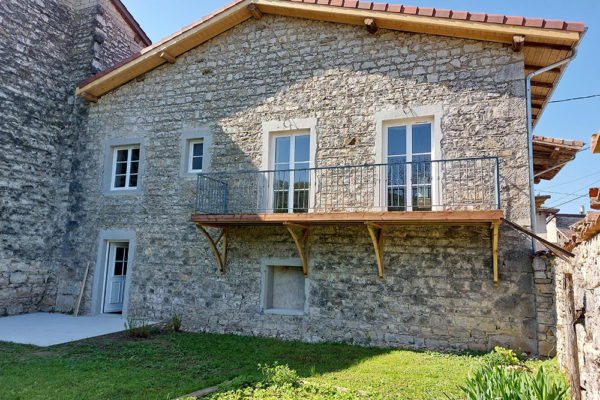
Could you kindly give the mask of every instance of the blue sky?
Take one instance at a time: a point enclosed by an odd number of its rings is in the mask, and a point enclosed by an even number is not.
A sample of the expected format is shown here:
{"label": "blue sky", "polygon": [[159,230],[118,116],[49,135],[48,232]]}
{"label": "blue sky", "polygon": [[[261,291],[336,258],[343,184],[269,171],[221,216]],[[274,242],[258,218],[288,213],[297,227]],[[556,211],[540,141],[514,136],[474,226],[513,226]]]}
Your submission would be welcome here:
{"label": "blue sky", "polygon": [[[588,31],[580,47],[577,59],[572,62],[554,94],[552,100],[557,100],[600,93],[600,0],[514,0],[492,1],[470,0],[410,0],[405,4],[467,11],[586,22]],[[200,1],[196,0],[123,0],[125,4],[152,40],[156,41],[197,20],[229,2],[229,0]],[[553,197],[546,202],[547,206],[560,206],[561,212],[577,213],[583,204],[588,211],[589,202],[587,197],[576,198],[587,194],[588,187],[600,185],[600,155],[593,155],[587,150],[578,155],[576,160],[571,162],[550,182],[544,181],[535,188],[541,194],[549,194]],[[542,118],[535,130],[535,134],[573,140],[582,140],[589,145],[591,135],[600,130],[600,97],[591,99],[553,104],[549,104]]]}

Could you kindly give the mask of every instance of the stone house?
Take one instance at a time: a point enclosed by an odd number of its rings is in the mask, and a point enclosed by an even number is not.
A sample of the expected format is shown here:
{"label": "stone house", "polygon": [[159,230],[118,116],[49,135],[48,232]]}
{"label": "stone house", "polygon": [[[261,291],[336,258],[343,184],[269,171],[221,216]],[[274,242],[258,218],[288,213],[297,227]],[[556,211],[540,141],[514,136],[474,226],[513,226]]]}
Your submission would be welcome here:
{"label": "stone house", "polygon": [[[46,233],[53,244],[51,273],[54,291],[43,296],[45,306],[68,312],[73,306],[86,265],[90,263],[90,282],[85,291],[83,307],[88,314],[117,313],[156,320],[180,313],[186,328],[211,332],[259,335],[309,341],[332,341],[438,349],[488,349],[498,345],[546,354],[554,345],[553,322],[539,300],[541,282],[534,279],[531,241],[503,223],[502,218],[533,228],[529,122],[534,126],[566,68],[566,62],[525,80],[528,74],[573,56],[585,29],[578,23],[352,1],[238,0],[78,84],[76,105],[83,110],[78,133],[70,130],[68,174],[59,180],[67,187],[55,201],[64,213]],[[2,267],[9,272],[22,262],[17,254]],[[42,251],[29,263],[45,265]]]}

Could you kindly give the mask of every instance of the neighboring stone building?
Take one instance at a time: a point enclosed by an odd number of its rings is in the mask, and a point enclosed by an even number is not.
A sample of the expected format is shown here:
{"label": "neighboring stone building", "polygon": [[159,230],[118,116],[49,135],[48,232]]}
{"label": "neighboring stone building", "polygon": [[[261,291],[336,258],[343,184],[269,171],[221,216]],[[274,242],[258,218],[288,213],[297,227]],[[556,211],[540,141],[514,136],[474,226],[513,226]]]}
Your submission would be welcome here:
{"label": "neighboring stone building", "polygon": [[[70,199],[76,199],[78,188],[71,178],[72,166],[77,164],[77,144],[85,130],[87,108],[84,101],[75,97],[74,88],[80,81],[131,56],[151,43],[131,17],[125,18],[120,12],[126,13],[119,0],[8,0],[0,2],[0,153],[0,314],[10,314],[54,309],[56,303],[57,287],[57,273],[65,274],[63,260],[70,257],[64,237],[75,222],[70,218],[74,203],[69,204]],[[73,279],[79,279],[82,271],[70,269]]]}
{"label": "neighboring stone building", "polygon": [[576,257],[570,263],[558,259],[556,268],[557,326],[559,362],[564,367],[568,366],[565,339],[565,325],[567,324],[565,312],[566,301],[563,287],[564,273],[572,273],[574,290],[575,310],[584,316],[575,325],[577,337],[582,390],[582,398],[589,400],[600,400],[600,234],[600,213],[594,212],[587,215],[586,219],[574,227],[576,234],[574,253]]}
{"label": "neighboring stone building", "polygon": [[[72,308],[86,263],[91,263],[91,277],[82,304],[87,313],[117,312],[158,320],[180,312],[188,329],[258,335],[313,341],[332,341],[438,349],[488,349],[498,344],[538,354],[543,341],[538,331],[549,326],[547,304],[537,299],[547,282],[534,280],[530,241],[500,222],[502,217],[530,226],[531,203],[525,76],[543,52],[549,63],[563,59],[579,42],[583,24],[349,1],[327,5],[279,0],[239,0],[143,51],[133,60],[104,71],[80,84],[77,92],[89,101],[86,130],[79,136],[69,178],[67,234],[57,238],[62,245],[55,308],[64,312]],[[533,115],[536,122],[560,74],[553,70],[535,78]]]}

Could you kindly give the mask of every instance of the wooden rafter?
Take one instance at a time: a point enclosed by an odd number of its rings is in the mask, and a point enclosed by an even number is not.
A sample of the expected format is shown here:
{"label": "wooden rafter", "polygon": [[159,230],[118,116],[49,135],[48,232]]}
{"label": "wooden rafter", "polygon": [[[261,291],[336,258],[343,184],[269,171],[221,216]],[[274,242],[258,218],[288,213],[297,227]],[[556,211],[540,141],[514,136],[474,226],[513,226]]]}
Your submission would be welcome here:
{"label": "wooden rafter", "polygon": [[87,92],[82,92],[81,91],[80,96],[87,101],[95,103],[99,102],[98,101],[98,97],[91,94]]}
{"label": "wooden rafter", "polygon": [[499,281],[498,255],[498,246],[499,226],[499,222],[492,222],[492,241],[493,261],[493,265],[494,285],[498,287]]}
{"label": "wooden rafter", "polygon": [[525,36],[523,35],[514,35],[512,41],[512,47],[513,51],[517,53],[521,52],[524,46],[525,42]]}
{"label": "wooden rafter", "polygon": [[159,55],[159,57],[163,59],[168,62],[168,63],[173,64],[176,62],[176,58],[167,51],[165,50],[163,50]]}
{"label": "wooden rafter", "polygon": [[[225,271],[227,249],[228,231],[228,227],[224,226],[215,225],[209,224],[199,224],[198,222],[197,226],[200,231],[205,235],[208,240],[214,254],[217,260],[220,272],[224,275]],[[205,227],[209,227],[217,229],[220,229],[219,235],[215,241],[210,234],[205,230]],[[222,250],[219,252],[218,245],[222,238],[223,239]]]}
{"label": "wooden rafter", "polygon": [[[302,264],[303,272],[305,277],[308,277],[308,265],[309,261],[310,241],[310,227],[305,225],[288,222],[283,223],[287,228],[293,239],[296,245]],[[298,235],[294,228],[299,228],[301,231],[301,235]]]}
{"label": "wooden rafter", "polygon": [[376,23],[374,19],[372,18],[365,18],[364,22],[369,33],[374,34],[378,31],[378,28]]}
{"label": "wooden rafter", "polygon": [[383,226],[372,222],[367,222],[366,224],[374,247],[375,253],[377,260],[379,276],[380,281],[384,281],[384,250],[383,241],[384,237],[383,230]]}
{"label": "wooden rafter", "polygon": [[260,20],[263,16],[263,14],[257,5],[253,3],[250,3],[247,8],[248,10],[256,20]]}

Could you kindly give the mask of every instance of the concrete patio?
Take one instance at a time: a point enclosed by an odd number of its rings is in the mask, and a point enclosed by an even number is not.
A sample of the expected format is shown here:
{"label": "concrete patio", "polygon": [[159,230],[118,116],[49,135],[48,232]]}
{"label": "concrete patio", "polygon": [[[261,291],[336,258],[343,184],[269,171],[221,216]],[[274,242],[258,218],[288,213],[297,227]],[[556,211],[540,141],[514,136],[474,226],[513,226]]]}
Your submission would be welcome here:
{"label": "concrete patio", "polygon": [[69,315],[50,313],[34,313],[0,318],[0,341],[12,342],[22,344],[30,344],[45,347],[118,332],[125,330],[125,320],[119,315],[86,316],[76,317]]}

